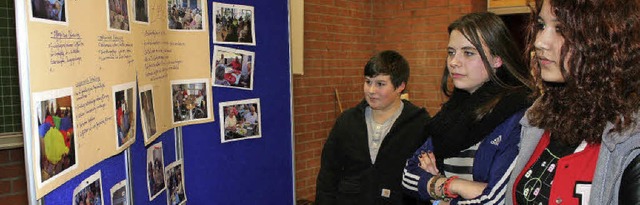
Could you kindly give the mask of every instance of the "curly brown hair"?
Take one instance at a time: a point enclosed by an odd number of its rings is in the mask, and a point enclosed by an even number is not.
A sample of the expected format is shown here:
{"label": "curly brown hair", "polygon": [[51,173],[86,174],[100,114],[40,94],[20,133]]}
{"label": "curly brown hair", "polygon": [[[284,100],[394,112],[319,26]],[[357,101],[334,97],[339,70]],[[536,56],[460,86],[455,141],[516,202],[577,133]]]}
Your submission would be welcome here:
{"label": "curly brown hair", "polygon": [[[537,61],[528,58],[536,86],[536,101],[527,114],[531,124],[550,131],[554,138],[569,144],[577,144],[584,140],[590,143],[599,143],[607,122],[614,123],[613,132],[621,132],[635,125],[634,115],[638,110],[640,103],[639,93],[640,85],[640,4],[636,1],[578,0],[548,0],[552,11],[562,26],[560,33],[565,39],[561,52],[560,65],[565,82],[561,84],[544,82],[541,77],[541,71]],[[526,53],[534,54],[535,49],[534,44],[536,36],[540,29],[535,25],[544,0],[537,0],[528,27],[527,46]]]}

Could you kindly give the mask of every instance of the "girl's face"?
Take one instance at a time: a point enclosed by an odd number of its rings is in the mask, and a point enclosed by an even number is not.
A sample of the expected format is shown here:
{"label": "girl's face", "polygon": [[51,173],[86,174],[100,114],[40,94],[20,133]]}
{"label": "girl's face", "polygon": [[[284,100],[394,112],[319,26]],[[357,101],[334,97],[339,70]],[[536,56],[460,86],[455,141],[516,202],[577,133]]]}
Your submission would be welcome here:
{"label": "girl's face", "polygon": [[564,43],[564,38],[561,34],[562,26],[551,9],[549,0],[544,0],[540,13],[537,20],[538,33],[536,35],[534,44],[537,61],[541,71],[541,79],[547,82],[554,82],[558,83],[565,82],[564,75],[563,77],[559,62],[561,57],[561,48]]}
{"label": "girl's face", "polygon": [[365,77],[364,87],[363,85],[364,90],[365,98],[370,107],[374,110],[379,110],[384,111],[391,110],[395,105],[401,101],[400,96],[405,87],[405,83],[400,84],[396,89],[391,80],[390,75],[380,74],[374,77]]}
{"label": "girl's face", "polygon": [[[467,38],[458,30],[454,30],[450,33],[448,46],[447,67],[454,85],[456,88],[464,90],[470,93],[474,92],[486,82],[489,81],[489,76],[486,69],[479,52]],[[494,69],[501,66],[503,61],[498,57],[494,57],[488,54],[486,54],[490,63]],[[483,50],[488,51],[488,47]]]}

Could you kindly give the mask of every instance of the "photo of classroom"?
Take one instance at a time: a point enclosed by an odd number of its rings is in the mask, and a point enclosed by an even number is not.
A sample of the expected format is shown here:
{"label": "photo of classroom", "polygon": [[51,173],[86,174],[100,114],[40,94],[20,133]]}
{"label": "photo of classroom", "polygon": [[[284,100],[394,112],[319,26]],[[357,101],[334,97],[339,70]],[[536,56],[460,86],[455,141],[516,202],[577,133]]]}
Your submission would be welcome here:
{"label": "photo of classroom", "polygon": [[237,43],[255,45],[255,41],[253,7],[240,5],[235,5],[218,3],[214,3],[215,25],[215,41],[221,43],[228,43],[232,44]]}
{"label": "photo of classroom", "polygon": [[167,0],[168,18],[168,28],[176,30],[203,30],[202,4],[202,0]]}

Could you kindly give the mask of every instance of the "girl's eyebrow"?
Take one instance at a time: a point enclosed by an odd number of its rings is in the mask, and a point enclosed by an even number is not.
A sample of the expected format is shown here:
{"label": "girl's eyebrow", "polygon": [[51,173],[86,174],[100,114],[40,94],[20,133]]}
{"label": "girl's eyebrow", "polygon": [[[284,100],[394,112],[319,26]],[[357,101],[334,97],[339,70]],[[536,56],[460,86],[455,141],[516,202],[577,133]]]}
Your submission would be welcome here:
{"label": "girl's eyebrow", "polygon": [[[465,46],[460,49],[462,50],[477,50],[475,47],[471,46]],[[447,49],[456,50],[452,47],[448,47]]]}

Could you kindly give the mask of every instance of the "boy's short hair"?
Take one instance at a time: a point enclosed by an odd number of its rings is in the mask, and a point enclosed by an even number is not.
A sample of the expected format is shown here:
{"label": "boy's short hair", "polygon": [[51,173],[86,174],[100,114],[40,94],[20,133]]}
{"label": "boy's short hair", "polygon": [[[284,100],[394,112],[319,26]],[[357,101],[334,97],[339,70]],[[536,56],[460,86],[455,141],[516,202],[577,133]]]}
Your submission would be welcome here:
{"label": "boy's short hair", "polygon": [[[410,68],[408,63],[404,57],[399,53],[395,51],[391,50],[386,50],[372,56],[364,68],[364,76],[369,77],[375,77],[381,74],[389,75],[392,82],[394,88],[398,88],[403,82],[407,85],[410,74]],[[406,91],[406,87],[402,92],[404,93]]]}

